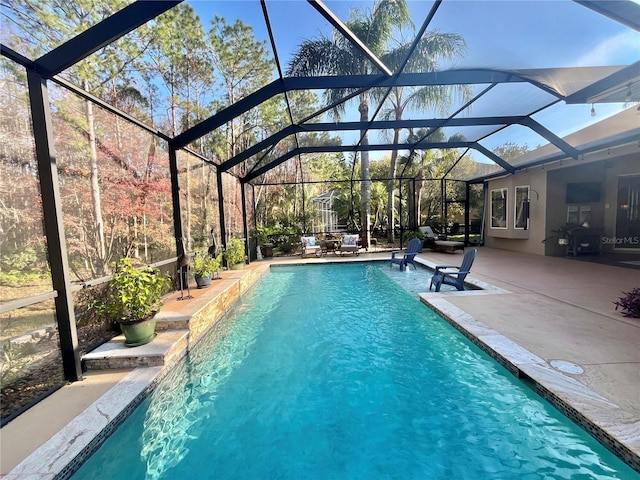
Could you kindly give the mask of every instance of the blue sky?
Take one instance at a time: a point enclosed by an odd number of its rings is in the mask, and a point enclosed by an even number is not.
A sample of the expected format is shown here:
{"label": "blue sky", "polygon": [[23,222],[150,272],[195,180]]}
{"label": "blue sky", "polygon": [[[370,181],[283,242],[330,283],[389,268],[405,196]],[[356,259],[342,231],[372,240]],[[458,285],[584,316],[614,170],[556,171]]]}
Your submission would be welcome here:
{"label": "blue sky", "polygon": [[[568,66],[566,60],[570,58],[580,65],[620,64],[638,60],[640,56],[640,35],[574,2],[566,0],[481,1],[444,0],[430,27],[446,32],[461,33],[467,41],[468,53],[463,62],[468,65],[498,68],[526,68]],[[267,0],[267,7],[282,60],[286,61],[301,39],[316,38],[321,31],[330,36],[330,24],[305,0]],[[237,17],[253,26],[258,37],[267,40],[267,35],[259,2],[243,0],[227,1],[191,0],[189,4],[193,6],[207,28],[214,12],[232,21]],[[347,21],[351,7],[367,11],[374,5],[372,1],[328,1],[324,3],[343,21]],[[416,28],[420,26],[432,6],[432,1],[416,0],[408,2]]]}
{"label": "blue sky", "polygon": [[[548,68],[568,66],[622,65],[640,61],[640,34],[569,0],[505,0],[483,1],[444,0],[429,28],[463,34],[467,44],[467,56],[441,68],[488,68],[505,69]],[[285,69],[289,57],[301,40],[318,37],[320,33],[331,36],[331,25],[305,0],[267,0],[266,4],[269,13],[281,63]],[[206,29],[210,28],[210,19],[214,12],[232,22],[237,18],[252,26],[258,38],[268,40],[267,32],[259,2],[242,0],[230,1],[215,1],[193,0],[189,2],[200,16]],[[544,126],[562,136],[621,111],[622,105],[597,105],[595,118],[590,115],[591,105],[569,106],[553,109],[553,114],[540,114],[537,118]],[[511,129],[508,133],[495,135],[483,142],[489,149],[509,141],[533,147],[547,141],[526,129]],[[372,7],[373,1],[358,1],[326,0],[324,4],[346,23],[351,7],[366,11]],[[433,1],[420,0],[408,2],[416,28],[420,27],[432,6]],[[377,143],[378,135],[373,133],[370,142]],[[357,117],[355,110],[349,116]]]}

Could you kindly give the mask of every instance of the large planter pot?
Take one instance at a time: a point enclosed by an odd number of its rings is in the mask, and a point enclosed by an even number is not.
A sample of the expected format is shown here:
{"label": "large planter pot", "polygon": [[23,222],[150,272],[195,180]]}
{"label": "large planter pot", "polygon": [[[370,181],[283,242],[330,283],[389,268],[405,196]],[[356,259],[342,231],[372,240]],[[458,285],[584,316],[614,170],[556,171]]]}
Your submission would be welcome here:
{"label": "large planter pot", "polygon": [[206,276],[195,275],[194,277],[197,285],[199,289],[208,287],[211,283],[212,275],[210,274]]}
{"label": "large planter pot", "polygon": [[261,251],[262,255],[264,258],[268,258],[273,257],[273,246],[271,245],[264,245],[262,246],[261,247]]}
{"label": "large planter pot", "polygon": [[244,269],[245,264],[243,263],[236,263],[238,264],[231,265],[230,268],[232,270],[240,270]]}
{"label": "large planter pot", "polygon": [[136,347],[150,342],[154,339],[156,335],[155,331],[156,321],[155,317],[138,322],[120,323],[121,330],[125,337],[125,345],[129,347]]}

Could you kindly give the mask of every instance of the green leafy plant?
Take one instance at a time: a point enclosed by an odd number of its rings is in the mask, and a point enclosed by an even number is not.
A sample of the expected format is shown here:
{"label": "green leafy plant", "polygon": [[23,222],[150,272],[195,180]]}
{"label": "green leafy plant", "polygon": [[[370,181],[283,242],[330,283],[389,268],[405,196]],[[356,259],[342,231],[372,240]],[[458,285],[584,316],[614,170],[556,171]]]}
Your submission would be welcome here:
{"label": "green leafy plant", "polygon": [[220,270],[221,268],[221,256],[211,257],[207,251],[199,251],[195,253],[191,263],[191,268],[195,275],[205,277],[210,275]]}
{"label": "green leafy plant", "polygon": [[418,238],[422,240],[424,240],[424,234],[419,231],[410,230],[403,232],[403,234],[402,239],[404,244],[406,244],[412,239],[417,237]]}
{"label": "green leafy plant", "polygon": [[160,307],[163,294],[167,292],[171,284],[169,278],[161,275],[158,269],[145,268],[139,269],[134,268],[130,258],[122,258],[118,264],[117,271],[112,278],[106,291],[104,298],[98,300],[94,303],[94,307],[101,315],[122,323],[135,323],[151,317]]}
{"label": "green leafy plant", "polygon": [[616,310],[620,307],[624,316],[635,318],[640,318],[640,288],[635,288],[630,292],[621,292],[625,295],[618,300],[619,301],[614,302],[616,306],[615,308]]}
{"label": "green leafy plant", "polygon": [[551,235],[542,240],[543,243],[548,240],[555,239],[557,240],[562,239],[566,239],[568,240],[572,238],[574,231],[578,226],[578,225],[568,223],[555,229],[550,231]]}
{"label": "green leafy plant", "polygon": [[244,262],[246,259],[244,242],[240,239],[231,239],[228,243],[225,250],[223,252],[223,257],[227,263],[227,266],[231,267],[232,266]]}
{"label": "green leafy plant", "polygon": [[252,229],[251,234],[252,237],[255,238],[258,245],[261,246],[269,244],[272,244],[270,237],[274,229],[272,228],[261,226],[259,226],[254,229]]}
{"label": "green leafy plant", "polygon": [[30,343],[19,345],[7,342],[2,345],[0,352],[0,380],[3,386],[9,385],[19,379],[24,374],[24,370],[31,360],[30,355],[35,354],[35,346]]}

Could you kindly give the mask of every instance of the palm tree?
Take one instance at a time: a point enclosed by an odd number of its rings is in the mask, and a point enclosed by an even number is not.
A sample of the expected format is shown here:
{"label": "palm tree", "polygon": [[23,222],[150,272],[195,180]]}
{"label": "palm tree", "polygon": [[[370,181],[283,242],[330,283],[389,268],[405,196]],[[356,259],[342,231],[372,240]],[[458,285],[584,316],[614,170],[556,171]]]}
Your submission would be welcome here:
{"label": "palm tree", "polygon": [[[290,60],[287,75],[292,76],[336,75],[352,75],[373,73],[373,66],[351,42],[342,35],[336,35],[330,39],[323,36],[315,40],[305,40]],[[378,0],[374,5],[373,10],[364,14],[358,10],[353,11],[347,25],[353,33],[377,55],[382,54],[391,38],[394,28],[400,28],[411,24],[410,17],[406,0]],[[368,249],[370,242],[370,212],[371,208],[370,193],[369,152],[361,151],[361,225],[363,237]],[[331,105],[358,91],[350,89],[336,89],[325,92],[326,105]],[[369,92],[361,92],[358,96],[360,121],[366,123],[369,119]],[[338,118],[344,113],[345,103],[340,103],[334,110],[334,115]],[[368,146],[367,130],[361,130],[361,145]]]}
{"label": "palm tree", "polygon": [[[405,165],[405,173],[418,179],[415,192],[416,202],[417,221],[420,223],[422,216],[423,204],[426,204],[426,212],[425,220],[429,221],[433,220],[434,216],[438,216],[444,226],[447,220],[443,215],[444,211],[444,206],[440,181],[437,188],[425,188],[425,182],[432,182],[437,178],[445,178],[452,167],[456,166],[456,171],[464,177],[465,174],[471,175],[475,170],[475,165],[469,156],[460,157],[458,149],[444,149],[442,150],[416,150],[408,157],[399,157],[399,163]],[[406,144],[412,144],[427,136],[434,142],[455,142],[466,141],[465,137],[459,133],[453,135],[447,139],[442,129],[429,130],[424,128],[415,132],[411,131],[406,140]],[[456,185],[447,185],[445,196],[450,197],[460,196],[464,197],[464,193],[461,193]]]}
{"label": "palm tree", "polygon": [[[383,120],[402,120],[403,113],[408,109],[416,110],[433,109],[443,114],[451,102],[452,94],[456,94],[464,98],[470,98],[470,88],[465,85],[453,86],[394,87],[386,98],[382,98],[386,91],[377,90],[374,94],[377,100],[385,102],[381,111]],[[426,33],[416,46],[403,71],[408,73],[438,71],[438,59],[452,59],[463,54],[466,47],[464,39],[459,34],[447,34],[434,31]],[[388,240],[394,243],[395,203],[395,180],[397,164],[398,151],[394,150],[391,154],[389,172],[388,201],[387,205],[389,226],[388,233]],[[400,68],[405,61],[413,45],[405,44],[381,56],[382,61],[394,71]],[[396,144],[400,143],[401,129],[397,128],[393,132],[393,138],[392,143]]]}

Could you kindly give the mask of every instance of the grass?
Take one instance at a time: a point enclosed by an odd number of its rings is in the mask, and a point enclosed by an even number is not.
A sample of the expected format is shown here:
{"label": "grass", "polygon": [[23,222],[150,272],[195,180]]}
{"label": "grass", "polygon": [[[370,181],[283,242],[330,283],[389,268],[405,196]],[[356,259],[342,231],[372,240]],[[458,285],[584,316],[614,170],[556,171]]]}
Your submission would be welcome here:
{"label": "grass", "polygon": [[[55,312],[54,299],[50,299],[39,303],[7,312],[0,315],[0,341],[2,341],[22,335],[55,323]],[[0,298],[5,302],[22,298],[26,298],[46,292],[51,291],[51,283],[49,281],[39,284],[34,284],[17,286],[5,285],[0,286]]]}
{"label": "grass", "polygon": [[[464,233],[460,235],[452,235],[447,237],[447,240],[456,241],[464,241],[465,239]],[[469,237],[469,241],[476,244],[480,242],[481,236],[480,234],[470,234]]]}
{"label": "grass", "polygon": [[43,328],[56,322],[53,301],[53,299],[41,303],[8,312],[0,316],[0,341],[20,336],[39,329]]}

